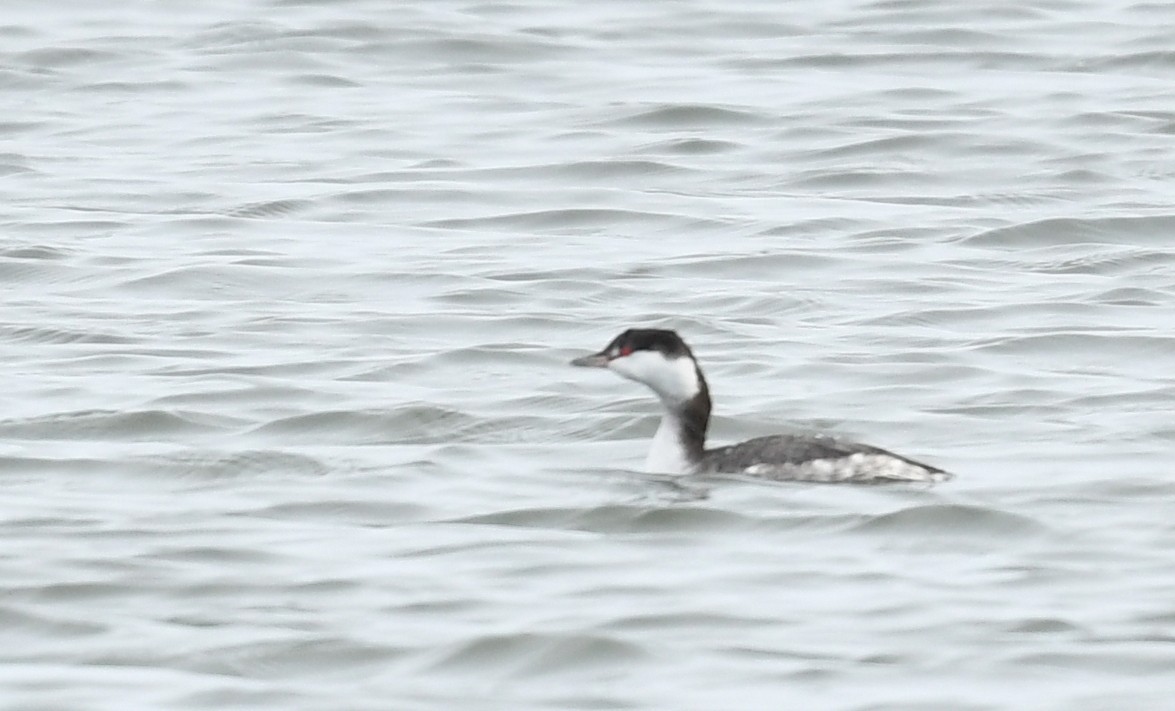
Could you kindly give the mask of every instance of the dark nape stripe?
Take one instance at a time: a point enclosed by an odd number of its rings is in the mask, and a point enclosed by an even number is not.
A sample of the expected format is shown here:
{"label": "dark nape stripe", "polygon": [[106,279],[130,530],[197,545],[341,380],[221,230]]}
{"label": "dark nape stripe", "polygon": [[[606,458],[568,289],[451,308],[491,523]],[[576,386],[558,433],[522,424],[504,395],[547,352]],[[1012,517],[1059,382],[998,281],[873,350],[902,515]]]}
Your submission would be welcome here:
{"label": "dark nape stripe", "polygon": [[684,404],[678,414],[681,426],[678,435],[689,459],[693,464],[702,461],[705,449],[705,442],[712,405],[706,380],[695,362],[695,367],[700,388],[698,394]]}

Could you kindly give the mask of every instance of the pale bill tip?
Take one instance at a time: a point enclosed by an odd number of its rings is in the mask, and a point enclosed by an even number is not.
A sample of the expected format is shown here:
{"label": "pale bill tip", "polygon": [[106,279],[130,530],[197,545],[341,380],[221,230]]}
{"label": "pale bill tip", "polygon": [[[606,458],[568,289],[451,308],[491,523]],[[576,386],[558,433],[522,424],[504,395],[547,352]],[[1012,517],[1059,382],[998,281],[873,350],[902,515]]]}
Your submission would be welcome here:
{"label": "pale bill tip", "polygon": [[609,360],[604,354],[593,354],[573,359],[570,364],[574,366],[585,367],[607,367]]}

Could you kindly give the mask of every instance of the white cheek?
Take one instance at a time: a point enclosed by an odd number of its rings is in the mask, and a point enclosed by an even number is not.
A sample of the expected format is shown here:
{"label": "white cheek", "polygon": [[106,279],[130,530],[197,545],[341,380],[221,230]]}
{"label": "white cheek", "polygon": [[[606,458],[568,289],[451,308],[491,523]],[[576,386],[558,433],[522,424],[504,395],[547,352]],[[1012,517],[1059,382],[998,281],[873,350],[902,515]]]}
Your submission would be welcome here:
{"label": "white cheek", "polygon": [[671,367],[669,362],[661,353],[654,351],[637,351],[625,356],[615,358],[609,362],[609,367],[616,372],[624,377],[651,385],[658,373]]}
{"label": "white cheek", "polygon": [[613,359],[608,366],[623,377],[645,384],[656,392],[662,399],[674,402],[682,402],[695,396],[699,389],[696,367],[691,359],[685,357],[668,359],[658,351],[638,351],[627,356]]}

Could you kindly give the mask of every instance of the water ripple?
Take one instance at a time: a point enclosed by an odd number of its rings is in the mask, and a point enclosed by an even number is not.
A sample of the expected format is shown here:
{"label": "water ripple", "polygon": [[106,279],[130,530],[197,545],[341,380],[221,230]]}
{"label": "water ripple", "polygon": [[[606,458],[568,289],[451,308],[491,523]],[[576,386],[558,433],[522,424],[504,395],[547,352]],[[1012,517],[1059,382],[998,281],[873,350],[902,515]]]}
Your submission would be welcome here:
{"label": "water ripple", "polygon": [[[1170,8],[1162,3],[995,5],[874,0],[858,3],[400,3],[271,3],[4,8],[0,174],[5,189],[0,330],[0,470],[5,486],[0,618],[8,645],[0,679],[9,708],[166,708],[629,709],[757,707],[871,709],[1164,708],[1172,695],[1172,398],[1170,316],[1175,300]],[[714,443],[816,428],[932,458],[960,476],[942,488],[816,487],[728,477],[670,477],[637,472],[658,421],[657,400],[628,380],[571,369],[566,362],[636,324],[680,329],[701,359],[715,400]]]}
{"label": "water ripple", "polygon": [[856,526],[857,532],[872,533],[891,533],[924,535],[931,531],[940,536],[946,534],[967,537],[978,535],[1020,538],[1048,530],[1042,524],[1027,517],[996,509],[969,505],[947,504],[935,504],[912,507],[872,517]]}
{"label": "water ripple", "polygon": [[45,440],[79,439],[100,440],[152,440],[156,438],[168,439],[194,435],[232,427],[234,423],[230,418],[191,412],[179,412],[160,410],[119,411],[101,410],[83,410],[79,411],[57,413],[41,416],[0,420],[0,436],[16,439]]}

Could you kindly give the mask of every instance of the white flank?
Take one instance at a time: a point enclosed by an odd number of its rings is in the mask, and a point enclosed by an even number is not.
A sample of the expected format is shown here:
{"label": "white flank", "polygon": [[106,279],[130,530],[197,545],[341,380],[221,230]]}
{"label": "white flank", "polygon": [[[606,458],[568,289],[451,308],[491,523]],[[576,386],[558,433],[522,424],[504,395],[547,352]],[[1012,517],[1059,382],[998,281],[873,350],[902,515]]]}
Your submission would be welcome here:
{"label": "white flank", "polygon": [[744,470],[746,474],[782,480],[831,483],[908,482],[924,482],[931,483],[944,481],[950,478],[949,474],[929,470],[916,464],[883,454],[855,453],[846,457],[831,459],[819,459],[793,464],[780,464],[764,463],[752,465]]}

